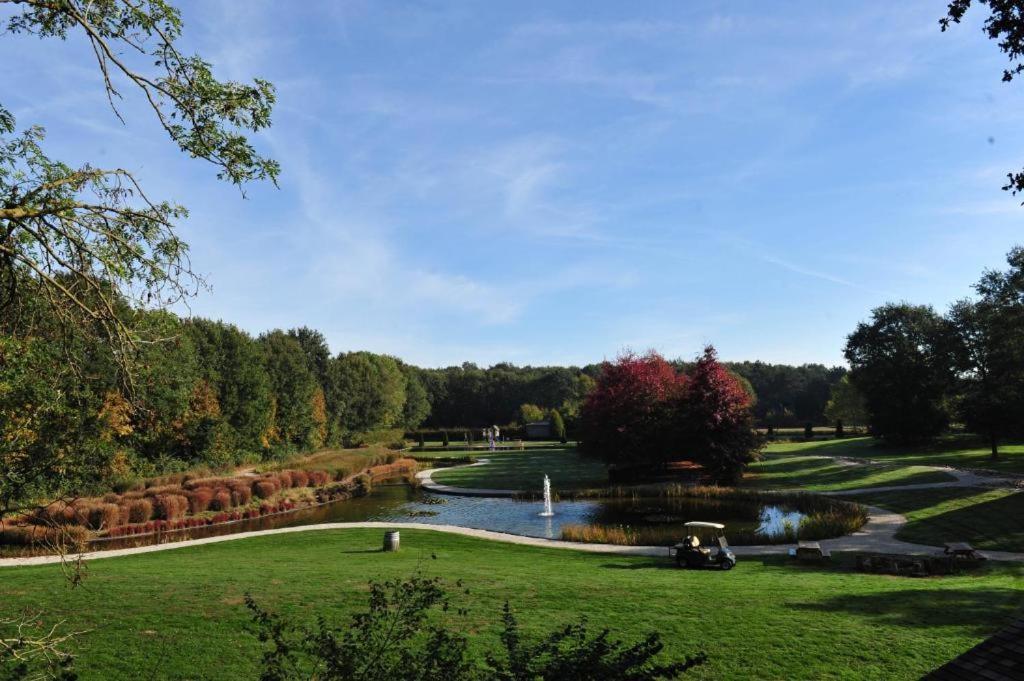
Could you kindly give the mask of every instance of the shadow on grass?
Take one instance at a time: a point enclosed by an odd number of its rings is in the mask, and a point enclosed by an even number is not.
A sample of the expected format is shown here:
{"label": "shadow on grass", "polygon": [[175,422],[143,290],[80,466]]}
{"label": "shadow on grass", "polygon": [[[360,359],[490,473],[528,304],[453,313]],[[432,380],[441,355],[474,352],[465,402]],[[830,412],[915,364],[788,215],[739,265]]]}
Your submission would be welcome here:
{"label": "shadow on grass", "polygon": [[1024,602],[1024,592],[1015,589],[999,588],[965,590],[943,589],[915,589],[877,593],[837,595],[814,603],[788,604],[795,610],[828,613],[841,613],[886,625],[916,628],[928,628],[952,626],[969,629],[975,635],[984,636],[999,628],[1020,612]]}

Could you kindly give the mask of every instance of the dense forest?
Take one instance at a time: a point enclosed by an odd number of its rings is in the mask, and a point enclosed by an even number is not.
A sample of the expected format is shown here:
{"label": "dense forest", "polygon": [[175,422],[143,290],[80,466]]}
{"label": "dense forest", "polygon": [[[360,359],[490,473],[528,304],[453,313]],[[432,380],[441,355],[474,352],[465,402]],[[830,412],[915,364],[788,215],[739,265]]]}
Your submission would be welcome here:
{"label": "dense forest", "polygon": [[[602,367],[596,363],[585,367],[519,367],[505,363],[482,369],[473,364],[437,369],[416,368],[394,357],[362,351],[333,354],[322,334],[309,328],[270,331],[256,337],[228,323],[198,318],[182,319],[166,311],[143,311],[123,305],[140,339],[131,349],[108,343],[103,336],[63,326],[46,301],[25,295],[0,327],[0,445],[8,465],[3,494],[14,499],[58,476],[71,487],[140,474],[154,474],[198,465],[225,466],[329,446],[401,441],[403,434],[420,429],[473,429],[491,424],[507,426],[558,412],[572,435],[583,403]],[[755,416],[764,426],[821,423],[831,387],[845,372],[816,365],[796,367],[745,362],[727,366],[744,380],[755,401]]]}

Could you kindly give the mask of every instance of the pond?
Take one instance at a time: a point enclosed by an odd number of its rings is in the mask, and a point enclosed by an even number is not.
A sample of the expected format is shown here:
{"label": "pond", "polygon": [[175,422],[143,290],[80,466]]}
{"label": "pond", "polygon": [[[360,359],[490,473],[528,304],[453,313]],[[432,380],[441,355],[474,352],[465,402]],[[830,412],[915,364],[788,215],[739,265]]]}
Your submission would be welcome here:
{"label": "pond", "polygon": [[[553,517],[541,517],[542,501],[520,501],[509,498],[477,497],[441,495],[414,489],[404,484],[377,484],[370,495],[289,513],[188,530],[173,538],[169,533],[165,539],[199,538],[248,531],[282,528],[331,522],[387,521],[460,526],[542,538],[560,538],[563,525],[596,524],[641,528],[648,527],[677,528],[682,539],[682,523],[694,520],[720,522],[726,525],[727,536],[774,535],[783,533],[786,524],[799,525],[802,514],[791,508],[732,500],[681,498],[598,499],[555,502]],[[124,537],[113,540],[93,542],[93,549],[110,549],[152,543],[152,538]]]}

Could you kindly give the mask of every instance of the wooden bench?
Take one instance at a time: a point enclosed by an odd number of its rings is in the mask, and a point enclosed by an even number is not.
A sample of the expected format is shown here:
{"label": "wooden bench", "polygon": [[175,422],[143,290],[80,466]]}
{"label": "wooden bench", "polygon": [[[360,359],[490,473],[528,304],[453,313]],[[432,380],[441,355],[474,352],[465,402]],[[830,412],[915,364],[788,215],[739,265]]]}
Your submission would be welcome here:
{"label": "wooden bench", "polygon": [[790,556],[802,562],[818,562],[831,559],[831,554],[829,550],[825,549],[823,550],[818,542],[812,541],[799,541],[796,548],[789,551]]}

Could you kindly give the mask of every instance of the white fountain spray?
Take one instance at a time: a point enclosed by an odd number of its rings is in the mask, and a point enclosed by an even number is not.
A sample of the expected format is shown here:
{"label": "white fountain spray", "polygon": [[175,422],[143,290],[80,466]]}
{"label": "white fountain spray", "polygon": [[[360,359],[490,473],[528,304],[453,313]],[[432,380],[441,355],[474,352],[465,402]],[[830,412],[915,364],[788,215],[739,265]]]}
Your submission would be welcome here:
{"label": "white fountain spray", "polygon": [[539,515],[543,517],[550,517],[554,515],[552,507],[551,492],[551,487],[549,478],[545,473],[543,491],[544,499],[544,510]]}

